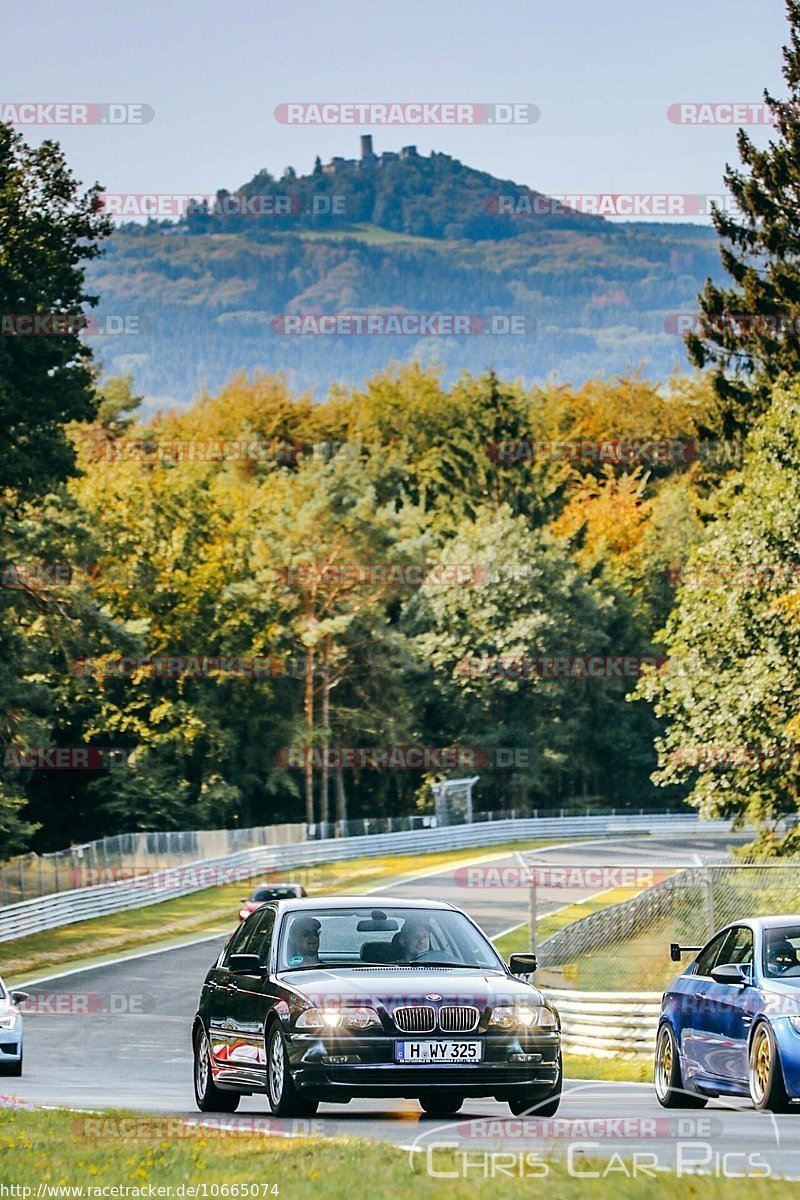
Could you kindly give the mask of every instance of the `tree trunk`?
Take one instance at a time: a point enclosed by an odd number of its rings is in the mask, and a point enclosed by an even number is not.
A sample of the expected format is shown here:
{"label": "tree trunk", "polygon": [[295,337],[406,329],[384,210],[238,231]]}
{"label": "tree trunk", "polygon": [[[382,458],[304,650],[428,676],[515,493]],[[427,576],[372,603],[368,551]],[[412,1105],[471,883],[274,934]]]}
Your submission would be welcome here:
{"label": "tree trunk", "polygon": [[314,716],[314,680],[315,656],[313,644],[306,647],[305,670],[305,685],[304,708],[308,737],[304,759],[305,777],[305,798],[306,822],[310,825],[314,823],[314,781],[312,756],[313,750]]}
{"label": "tree trunk", "polygon": [[329,819],[329,771],[327,750],[330,739],[330,639],[326,638],[324,646],[322,669],[322,715],[323,737],[323,759],[321,769],[320,798],[320,821],[326,825]]}
{"label": "tree trunk", "polygon": [[335,769],[335,777],[337,808],[337,819],[341,822],[347,822],[347,802],[344,788],[343,769],[340,762]]}

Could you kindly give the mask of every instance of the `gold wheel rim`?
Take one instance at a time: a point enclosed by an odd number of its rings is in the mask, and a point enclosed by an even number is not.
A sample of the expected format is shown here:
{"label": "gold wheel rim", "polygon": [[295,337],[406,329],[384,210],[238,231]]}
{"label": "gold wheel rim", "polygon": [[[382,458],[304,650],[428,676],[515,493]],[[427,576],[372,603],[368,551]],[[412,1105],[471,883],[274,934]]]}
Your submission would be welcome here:
{"label": "gold wheel rim", "polygon": [[669,1092],[673,1061],[672,1041],[668,1031],[665,1029],[660,1036],[656,1083],[658,1092],[663,1098]]}
{"label": "gold wheel rim", "polygon": [[753,1056],[753,1073],[758,1099],[762,1098],[766,1093],[769,1083],[771,1067],[771,1048],[769,1039],[765,1033],[761,1032],[757,1036]]}

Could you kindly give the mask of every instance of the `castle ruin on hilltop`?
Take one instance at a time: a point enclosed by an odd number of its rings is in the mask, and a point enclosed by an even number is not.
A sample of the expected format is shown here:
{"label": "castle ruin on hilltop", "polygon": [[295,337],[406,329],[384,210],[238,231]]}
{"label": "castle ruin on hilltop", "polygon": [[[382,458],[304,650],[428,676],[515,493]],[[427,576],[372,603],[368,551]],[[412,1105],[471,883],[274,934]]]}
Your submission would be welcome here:
{"label": "castle ruin on hilltop", "polygon": [[349,168],[362,169],[370,169],[379,168],[387,163],[399,160],[406,160],[420,157],[415,145],[404,146],[399,153],[386,151],[379,155],[374,154],[372,143],[372,135],[360,135],[360,159],[350,159],[339,156],[333,157],[330,162],[322,166],[322,172],[326,174],[334,174],[338,171]]}

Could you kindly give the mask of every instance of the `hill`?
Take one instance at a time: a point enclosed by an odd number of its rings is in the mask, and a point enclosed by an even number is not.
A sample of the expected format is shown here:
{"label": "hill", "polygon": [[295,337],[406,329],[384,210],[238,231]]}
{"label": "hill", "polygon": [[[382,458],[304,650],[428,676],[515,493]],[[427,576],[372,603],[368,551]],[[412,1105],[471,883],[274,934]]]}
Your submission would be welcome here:
{"label": "hill", "polygon": [[[617,373],[642,364],[647,375],[660,378],[686,361],[673,315],[696,310],[696,295],[706,276],[720,277],[716,235],[710,228],[694,225],[613,222],[546,201],[540,193],[471,168],[444,154],[418,155],[412,146],[397,154],[374,155],[368,140],[359,160],[336,159],[303,177],[288,169],[279,180],[263,169],[237,191],[198,201],[179,219],[120,226],[89,278],[103,299],[99,314],[132,317],[137,333],[94,338],[95,351],[108,372],[133,372],[136,385],[153,402],[186,404],[202,385],[215,392],[238,369],[284,370],[294,387],[324,394],[331,382],[357,383],[390,360],[440,361],[450,379],[463,368],[478,372],[489,366],[532,382],[554,372],[577,383],[597,373]],[[281,318],[286,314],[456,314],[472,318],[467,323],[407,321],[399,336],[380,325],[369,331],[306,321],[303,334],[295,337]],[[506,215],[507,208],[522,209],[524,215]]]}

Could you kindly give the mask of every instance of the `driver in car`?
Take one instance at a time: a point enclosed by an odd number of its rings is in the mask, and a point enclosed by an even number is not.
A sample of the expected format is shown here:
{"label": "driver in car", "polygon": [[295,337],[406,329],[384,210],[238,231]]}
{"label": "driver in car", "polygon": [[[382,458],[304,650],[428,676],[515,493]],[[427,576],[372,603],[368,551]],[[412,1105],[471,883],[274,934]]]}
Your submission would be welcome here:
{"label": "driver in car", "polygon": [[767,944],[767,962],[769,973],[775,975],[782,974],[792,967],[797,966],[800,961],[792,944],[787,938],[779,938]]}
{"label": "driver in car", "polygon": [[421,920],[406,919],[402,929],[393,939],[393,944],[400,961],[413,961],[419,958],[431,949],[430,934],[427,924]]}
{"label": "driver in car", "polygon": [[287,958],[290,966],[294,966],[314,964],[319,964],[320,922],[314,918],[307,916],[300,916],[293,921],[289,933],[287,944]]}

